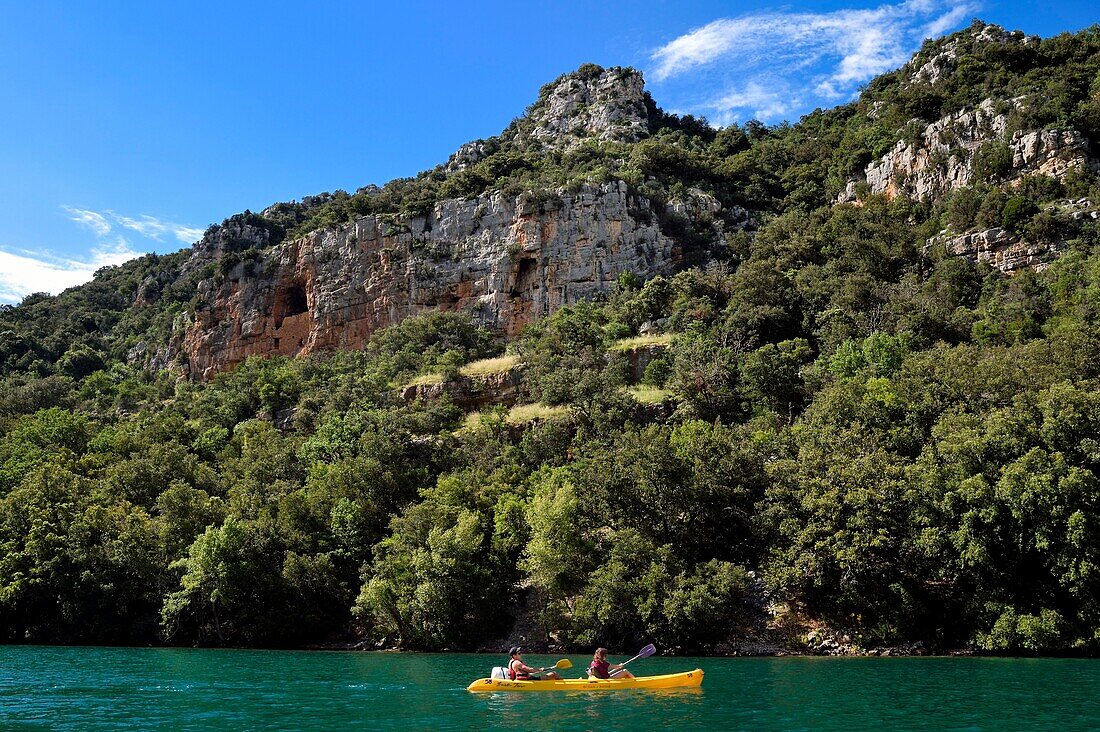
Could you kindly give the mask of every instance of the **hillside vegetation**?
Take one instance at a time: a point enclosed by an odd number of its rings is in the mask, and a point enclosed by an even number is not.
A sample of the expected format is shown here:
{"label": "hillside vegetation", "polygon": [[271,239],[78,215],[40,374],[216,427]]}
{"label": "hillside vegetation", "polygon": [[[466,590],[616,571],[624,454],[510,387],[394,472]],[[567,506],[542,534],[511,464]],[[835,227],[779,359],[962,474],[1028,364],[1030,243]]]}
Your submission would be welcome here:
{"label": "hillside vegetation", "polygon": [[[34,296],[0,315],[0,640],[25,642],[299,645],[355,638],[413,649],[468,649],[507,636],[518,612],[531,614],[542,636],[568,647],[658,645],[692,652],[718,649],[765,615],[798,649],[806,622],[844,628],[863,647],[919,641],[936,650],[966,647],[1002,652],[1100,652],[1100,232],[1096,219],[1066,215],[1058,201],[1100,198],[1096,173],[1085,166],[1063,176],[1010,177],[991,138],[977,182],[932,200],[864,194],[854,203],[835,204],[848,181],[920,126],[988,99],[1020,99],[1008,130],[1073,129],[1100,143],[1100,28],[1038,41],[980,42],[981,25],[926,45],[907,67],[872,81],[857,102],[772,128],[755,122],[719,129],[649,107],[650,135],[634,143],[589,142],[566,150],[524,150],[524,118],[485,144],[488,155],[458,172],[443,167],[376,189],[320,196],[243,216],[269,233],[271,242],[368,213],[414,215],[441,198],[622,180],[656,201],[697,189],[751,213],[751,225],[705,246],[707,263],[643,282],[625,272],[609,298],[561,308],[507,343],[460,313],[428,313],[376,333],[364,350],[298,358],[254,358],[204,384],[183,380],[133,350],[162,348],[193,307],[200,272],[181,272],[186,253],[136,260],[56,297]],[[1009,275],[938,246],[938,235],[994,225],[1062,246],[1050,265]],[[519,406],[484,408],[475,419],[447,399],[404,401],[394,385],[497,374],[522,368]],[[931,85],[914,73],[954,43],[954,71]],[[655,349],[640,378],[631,372],[631,353]]]}

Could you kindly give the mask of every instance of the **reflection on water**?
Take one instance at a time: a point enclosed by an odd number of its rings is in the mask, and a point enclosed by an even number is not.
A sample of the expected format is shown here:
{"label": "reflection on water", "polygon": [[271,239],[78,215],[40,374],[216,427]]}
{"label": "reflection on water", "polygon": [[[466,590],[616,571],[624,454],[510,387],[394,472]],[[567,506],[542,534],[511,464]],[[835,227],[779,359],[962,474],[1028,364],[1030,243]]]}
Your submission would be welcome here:
{"label": "reflection on water", "polygon": [[654,719],[667,718],[691,719],[704,702],[705,690],[700,688],[686,688],[648,691],[638,690],[604,691],[574,690],[555,692],[529,692],[517,693],[499,692],[479,694],[484,699],[491,719],[502,726],[524,728],[534,725],[542,728],[553,729],[580,725],[584,728],[617,728],[624,710],[623,700],[617,697],[624,694],[631,695],[629,707],[632,713],[652,715]]}

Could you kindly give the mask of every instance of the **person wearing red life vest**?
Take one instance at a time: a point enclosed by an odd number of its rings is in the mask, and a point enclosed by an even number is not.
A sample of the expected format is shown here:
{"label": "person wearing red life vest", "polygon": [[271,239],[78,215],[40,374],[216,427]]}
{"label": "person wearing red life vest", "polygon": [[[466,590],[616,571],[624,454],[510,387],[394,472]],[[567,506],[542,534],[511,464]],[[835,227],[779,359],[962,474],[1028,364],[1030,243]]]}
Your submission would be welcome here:
{"label": "person wearing red life vest", "polygon": [[621,664],[609,664],[607,657],[608,649],[600,647],[595,651],[592,662],[588,668],[588,673],[591,678],[605,679],[616,678],[634,678],[634,675]]}
{"label": "person wearing red life vest", "polygon": [[544,676],[539,676],[540,669],[533,668],[525,664],[522,660],[523,648],[518,647],[513,647],[509,650],[510,660],[508,666],[509,677],[513,680],[528,681],[537,681],[543,678],[550,679],[561,679],[562,677],[554,671],[546,671]]}

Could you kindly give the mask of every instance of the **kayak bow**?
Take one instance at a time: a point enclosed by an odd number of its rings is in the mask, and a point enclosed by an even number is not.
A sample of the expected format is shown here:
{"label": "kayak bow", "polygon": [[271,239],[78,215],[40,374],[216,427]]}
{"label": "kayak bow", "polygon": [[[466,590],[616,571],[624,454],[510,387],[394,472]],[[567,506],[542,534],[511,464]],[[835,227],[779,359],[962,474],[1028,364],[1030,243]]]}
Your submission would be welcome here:
{"label": "kayak bow", "polygon": [[663,689],[701,686],[704,674],[700,668],[688,672],[642,677],[615,679],[571,679],[527,681],[516,681],[504,679],[484,678],[476,680],[466,688],[471,692],[522,691],[605,691],[631,689]]}

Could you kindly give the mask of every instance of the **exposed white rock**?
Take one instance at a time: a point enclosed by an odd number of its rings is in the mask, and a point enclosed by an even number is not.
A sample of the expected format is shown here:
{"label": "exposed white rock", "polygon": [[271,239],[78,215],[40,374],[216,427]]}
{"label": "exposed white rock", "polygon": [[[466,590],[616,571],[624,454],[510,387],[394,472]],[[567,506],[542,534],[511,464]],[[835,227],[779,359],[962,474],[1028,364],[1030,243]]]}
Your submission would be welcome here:
{"label": "exposed white rock", "polygon": [[[985,143],[1005,139],[1011,154],[1011,169],[1004,179],[1010,180],[1029,174],[1042,174],[1060,178],[1074,168],[1085,166],[1100,170],[1100,166],[1091,155],[1087,139],[1076,130],[1057,130],[1017,131],[1007,136],[1009,113],[1024,102],[1020,99],[1000,103],[988,98],[975,108],[947,116],[926,126],[915,141],[900,140],[889,153],[865,167],[864,178],[871,193],[893,195],[903,194],[918,199],[930,199],[976,182],[973,164],[975,152]],[[856,201],[858,181],[850,181],[838,197],[838,202]]]}
{"label": "exposed white rock", "polygon": [[[1006,273],[1010,273],[1026,268],[1040,270],[1044,268],[1067,248],[1068,243],[1058,236],[1052,241],[1033,241],[1025,235],[1011,232],[999,226],[958,234],[945,231],[929,240],[924,246],[926,256],[934,246],[941,245],[952,255],[966,257],[974,261],[988,264]],[[1100,211],[1087,197],[1075,200],[1064,200],[1048,205],[1045,210],[1063,222],[1100,219]]]}
{"label": "exposed white rock", "polygon": [[985,263],[1008,274],[1025,268],[1042,269],[1066,247],[1066,241],[1046,242],[1034,242],[999,227],[995,227],[951,237],[944,237],[930,241],[926,246],[926,250],[936,243],[942,243],[950,254],[957,256],[963,256],[977,262]]}
{"label": "exposed white rock", "polygon": [[[945,43],[937,53],[913,70],[920,57],[911,61],[903,67],[903,71],[910,71],[910,76],[903,86],[909,86],[922,84],[935,85],[954,72],[959,50],[960,40],[955,39]],[[1042,40],[1037,36],[1027,36],[1020,31],[1008,31],[1001,27],[993,24],[984,24],[978,27],[972,27],[970,40],[975,43],[989,45],[1001,45],[1018,44],[1024,46],[1035,46]]]}
{"label": "exposed white rock", "polygon": [[533,128],[520,139],[532,141],[544,147],[573,147],[590,138],[606,141],[634,142],[648,135],[648,118],[644,95],[644,80],[641,73],[633,69],[613,68],[604,70],[594,76],[579,72],[563,76],[546,88],[527,116]]}
{"label": "exposed white rock", "polygon": [[475,164],[490,154],[490,144],[483,140],[477,140],[462,145],[450,158],[444,168],[449,173],[459,172]]}

